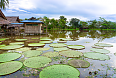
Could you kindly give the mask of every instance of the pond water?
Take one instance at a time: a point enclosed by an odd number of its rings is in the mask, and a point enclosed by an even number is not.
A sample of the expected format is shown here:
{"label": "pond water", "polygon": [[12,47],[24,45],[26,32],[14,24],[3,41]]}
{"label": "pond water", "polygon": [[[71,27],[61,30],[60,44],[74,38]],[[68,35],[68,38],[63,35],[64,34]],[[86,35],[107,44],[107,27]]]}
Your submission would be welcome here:
{"label": "pond water", "polygon": [[[27,39],[26,41],[22,41],[24,42],[23,47],[29,47],[28,45],[30,43],[39,42],[39,38],[42,37],[49,37],[53,42],[54,43],[58,43],[56,42],[59,41],[59,38],[69,38],[73,40],[69,41],[63,44],[72,45],[81,45],[85,46],[85,49],[75,51],[79,51],[83,53],[88,52],[94,52],[90,50],[95,43],[105,43],[113,45],[113,47],[104,47],[104,49],[106,49],[110,51],[110,53],[105,54],[108,55],[110,58],[110,60],[104,60],[106,61],[100,60],[95,60],[88,58],[84,58],[86,57],[82,56],[79,58],[76,59],[82,59],[88,61],[90,64],[91,65],[87,68],[75,68],[78,69],[80,72],[80,78],[115,78],[116,76],[116,56],[114,54],[116,51],[116,30],[107,30],[103,31],[97,30],[85,30],[81,31],[77,30],[78,31],[48,31],[49,34],[41,35],[31,35],[13,36],[1,36],[1,38],[10,38],[3,41],[2,40],[2,44],[10,45],[8,44],[12,42],[18,42],[14,39]],[[44,67],[38,69],[30,68],[23,66],[21,69],[11,74],[3,76],[0,76],[0,78],[38,78],[40,73]],[[52,61],[48,66],[56,64],[68,64],[68,60],[72,59],[73,58],[69,58],[62,56],[57,57],[59,58],[52,58]],[[49,44],[45,44],[44,48],[45,47],[50,47],[50,49],[45,51],[43,51],[43,53],[48,52],[54,52],[54,49],[55,48],[48,46],[53,43],[47,43]],[[22,54],[22,56],[14,61],[19,61],[23,62],[23,61],[28,58],[23,56],[25,55]],[[10,52],[15,52],[15,48],[14,50],[0,50],[0,54]],[[33,50],[35,50],[41,47],[30,47]],[[21,53],[23,52],[19,51],[17,52]],[[35,38],[34,40],[31,38]],[[72,50],[71,48],[70,50]],[[95,73],[96,72],[98,73]]]}

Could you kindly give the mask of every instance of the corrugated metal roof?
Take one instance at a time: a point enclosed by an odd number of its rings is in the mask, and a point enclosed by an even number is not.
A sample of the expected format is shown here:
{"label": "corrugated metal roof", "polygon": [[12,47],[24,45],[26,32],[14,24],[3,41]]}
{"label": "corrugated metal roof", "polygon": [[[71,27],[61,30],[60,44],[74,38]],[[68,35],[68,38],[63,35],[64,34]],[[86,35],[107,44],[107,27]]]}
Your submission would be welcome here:
{"label": "corrugated metal roof", "polygon": [[25,24],[23,23],[10,23],[13,24]]}
{"label": "corrugated metal roof", "polygon": [[44,23],[42,21],[36,20],[25,20],[20,22],[24,23]]}

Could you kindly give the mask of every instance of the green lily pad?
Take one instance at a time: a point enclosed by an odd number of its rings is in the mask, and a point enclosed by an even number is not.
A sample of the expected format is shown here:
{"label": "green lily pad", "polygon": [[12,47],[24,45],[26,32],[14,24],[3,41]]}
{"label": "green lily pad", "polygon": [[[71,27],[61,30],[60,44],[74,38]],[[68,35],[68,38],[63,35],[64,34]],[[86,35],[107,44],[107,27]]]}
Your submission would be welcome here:
{"label": "green lily pad", "polygon": [[60,47],[62,48],[54,48],[55,51],[62,51],[69,50],[69,49],[65,47]]}
{"label": "green lily pad", "polygon": [[5,50],[15,49],[20,48],[23,46],[21,45],[6,45],[8,46],[0,47],[0,49]]}
{"label": "green lily pad", "polygon": [[14,60],[20,57],[22,55],[18,53],[3,53],[5,54],[0,54],[0,62],[4,62]]}
{"label": "green lily pad", "polygon": [[111,58],[109,56],[104,54],[92,52],[88,52],[84,53],[84,55],[85,57],[97,60],[109,60]]}
{"label": "green lily pad", "polygon": [[32,48],[24,47],[22,48],[16,49],[16,51],[20,51],[24,52],[30,50]]}
{"label": "green lily pad", "polygon": [[110,53],[110,51],[105,49],[101,49],[95,48],[91,48],[90,50],[95,52],[104,53]]}
{"label": "green lily pad", "polygon": [[48,44],[54,42],[52,41],[40,41],[40,43],[43,43]]}
{"label": "green lily pad", "polygon": [[10,61],[12,62],[8,62],[2,63],[0,65],[0,75],[5,75],[15,72],[20,69],[23,65],[21,62],[17,61]]}
{"label": "green lily pad", "polygon": [[52,60],[50,58],[43,56],[39,56],[37,57],[32,57],[27,59],[22,63],[26,66],[32,68],[40,68],[48,65]]}
{"label": "green lily pad", "polygon": [[24,42],[12,42],[14,43],[9,43],[12,45],[24,44]]}
{"label": "green lily pad", "polygon": [[79,45],[68,45],[68,48],[78,50],[85,49],[85,46]]}
{"label": "green lily pad", "polygon": [[59,43],[66,43],[68,41],[56,41]]}
{"label": "green lily pad", "polygon": [[14,39],[17,41],[26,41],[28,39]]}
{"label": "green lily pad", "polygon": [[47,67],[42,70],[39,75],[40,77],[41,78],[79,78],[80,73],[78,69],[77,71],[77,69],[67,65],[54,65]]}
{"label": "green lily pad", "polygon": [[42,41],[50,41],[52,40],[48,37],[43,37],[39,39]]}
{"label": "green lily pad", "polygon": [[3,44],[1,45],[0,46],[1,47],[7,46]]}
{"label": "green lily pad", "polygon": [[28,46],[33,46],[31,47],[37,46],[41,46],[39,47],[46,45],[43,43],[32,43],[28,44]]}
{"label": "green lily pad", "polygon": [[10,38],[1,38],[0,41],[4,41],[5,40]]}
{"label": "green lily pad", "polygon": [[85,60],[76,59],[72,59],[68,61],[69,65],[74,66],[72,67],[82,68],[86,68],[90,66],[90,63],[89,62]]}
{"label": "green lily pad", "polygon": [[32,57],[40,55],[44,52],[35,50],[30,50],[28,51],[27,51],[23,53],[25,57]]}
{"label": "green lily pad", "polygon": [[90,47],[95,48],[103,49],[105,47],[94,46],[96,45]]}
{"label": "green lily pad", "polygon": [[63,51],[59,52],[59,54],[67,57],[79,57],[83,55],[81,52],[73,50],[66,50],[68,51]]}
{"label": "green lily pad", "polygon": [[104,43],[97,43],[93,45],[96,45],[94,46],[106,47],[113,47],[113,45]]}
{"label": "green lily pad", "polygon": [[40,39],[38,38],[30,38],[33,39]]}
{"label": "green lily pad", "polygon": [[47,52],[41,55],[44,55],[42,56],[50,57],[54,57],[59,56],[59,53],[57,52]]}
{"label": "green lily pad", "polygon": [[49,47],[45,48],[39,48],[35,50],[42,51],[49,50],[51,48]]}
{"label": "green lily pad", "polygon": [[66,47],[68,45],[61,43],[53,43],[49,45],[52,47]]}
{"label": "green lily pad", "polygon": [[0,44],[2,43],[1,41]]}

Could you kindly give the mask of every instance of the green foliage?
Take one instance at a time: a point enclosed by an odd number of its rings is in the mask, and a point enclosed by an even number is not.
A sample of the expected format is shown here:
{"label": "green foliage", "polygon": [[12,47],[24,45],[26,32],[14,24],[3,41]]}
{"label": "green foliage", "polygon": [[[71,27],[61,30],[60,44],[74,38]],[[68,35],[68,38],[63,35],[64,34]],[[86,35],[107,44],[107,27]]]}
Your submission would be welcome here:
{"label": "green foliage", "polygon": [[2,9],[6,9],[6,6],[10,5],[9,4],[9,0],[1,0],[0,3],[0,8]]}

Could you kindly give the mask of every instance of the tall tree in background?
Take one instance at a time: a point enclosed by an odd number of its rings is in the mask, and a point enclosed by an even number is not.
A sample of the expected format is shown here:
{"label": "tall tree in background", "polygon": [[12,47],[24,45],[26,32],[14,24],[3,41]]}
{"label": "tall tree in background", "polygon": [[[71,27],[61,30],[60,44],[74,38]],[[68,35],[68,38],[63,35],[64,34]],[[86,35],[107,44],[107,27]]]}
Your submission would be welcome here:
{"label": "tall tree in background", "polygon": [[76,18],[72,18],[70,22],[70,25],[74,28],[75,28],[76,31],[76,28],[80,28],[82,26],[79,24],[80,20]]}
{"label": "tall tree in background", "polygon": [[66,25],[67,21],[66,20],[68,19],[63,16],[60,16],[59,23],[59,27],[64,29]]}
{"label": "tall tree in background", "polygon": [[7,7],[9,3],[9,0],[1,0],[0,3],[0,8],[2,9],[6,9],[6,5]]}
{"label": "tall tree in background", "polygon": [[50,21],[48,17],[44,16],[43,19],[44,19],[43,23],[44,21],[45,26],[47,26],[47,29]]}

